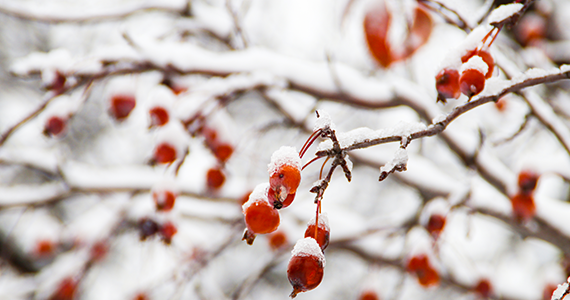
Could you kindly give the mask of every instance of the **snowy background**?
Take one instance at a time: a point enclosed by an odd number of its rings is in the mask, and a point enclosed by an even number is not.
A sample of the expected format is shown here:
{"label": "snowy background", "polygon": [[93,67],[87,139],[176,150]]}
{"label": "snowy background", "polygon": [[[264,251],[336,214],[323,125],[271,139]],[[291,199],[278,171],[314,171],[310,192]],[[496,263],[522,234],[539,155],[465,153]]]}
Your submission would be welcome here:
{"label": "snowy background", "polygon": [[[314,194],[308,192],[319,177],[324,158],[304,168],[294,204],[280,211],[281,221],[278,231],[287,237],[284,246],[271,248],[271,235],[259,235],[251,247],[241,240],[245,226],[240,205],[255,186],[268,180],[267,166],[274,151],[285,145],[300,149],[317,123],[316,110],[328,112],[343,146],[365,139],[392,135],[406,136],[440,122],[457,107],[467,104],[467,96],[436,104],[435,76],[472,29],[484,24],[491,8],[509,1],[450,0],[425,2],[433,25],[427,42],[409,57],[382,68],[369,52],[363,28],[364,15],[380,2],[364,0],[126,0],[81,1],[0,0],[0,299],[287,299],[292,289],[286,277],[287,264],[296,241],[303,238],[307,222],[315,215]],[[570,2],[566,0],[537,0],[514,29],[503,28],[491,48],[496,70],[479,98],[497,96],[504,88],[538,78],[548,79],[474,108],[453,120],[441,134],[412,140],[406,150],[408,170],[394,173],[379,183],[380,167],[403,158],[397,141],[348,152],[353,167],[351,183],[338,168],[323,196],[322,207],[330,222],[331,243],[325,252],[326,264],[324,279],[315,290],[297,295],[299,299],[356,299],[369,290],[382,299],[475,299],[487,296],[500,299],[550,299],[553,290],[570,276],[570,85],[554,75],[568,76],[570,59]],[[527,221],[515,217],[510,199],[517,194],[517,177],[522,170],[539,174],[538,187],[532,192],[537,214]],[[417,1],[385,0],[393,22],[387,38],[394,46],[403,44]],[[426,288],[407,267],[410,258],[426,254],[440,281]],[[127,118],[119,122],[108,113],[114,95],[131,95],[137,103]],[[151,192],[167,187],[179,193],[172,211],[157,211]],[[177,153],[173,164],[153,164],[155,148],[162,143],[172,144]],[[150,126],[149,108],[161,105],[171,114],[166,126]],[[57,136],[44,135],[45,123],[55,115],[67,120],[65,132]],[[528,43],[519,33],[524,22],[543,26],[543,35]],[[445,228],[436,239],[426,228],[431,215],[445,216]],[[331,148],[331,143],[322,139],[305,154],[303,164],[313,158],[315,151]],[[219,187],[207,182],[209,170],[221,171],[225,179]],[[227,161],[215,155],[218,144],[231,145],[232,153]],[[171,223],[178,230],[168,245],[160,229]]]}

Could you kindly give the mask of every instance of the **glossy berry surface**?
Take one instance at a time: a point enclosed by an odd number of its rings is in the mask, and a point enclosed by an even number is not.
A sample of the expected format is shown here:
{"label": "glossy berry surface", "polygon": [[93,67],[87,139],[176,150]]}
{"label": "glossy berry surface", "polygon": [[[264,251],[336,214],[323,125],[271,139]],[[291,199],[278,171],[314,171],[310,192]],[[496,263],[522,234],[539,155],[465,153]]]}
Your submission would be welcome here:
{"label": "glossy berry surface", "polygon": [[285,208],[291,205],[295,197],[296,193],[294,193],[288,194],[285,200],[281,201],[281,199],[279,199],[279,193],[274,190],[270,188],[268,191],[268,198],[270,203],[277,209]]}
{"label": "glossy berry surface", "polygon": [[110,100],[111,104],[109,112],[115,119],[121,121],[127,118],[133,109],[135,108],[136,102],[134,97],[129,95],[115,95]]}
{"label": "glossy berry surface", "polygon": [[168,112],[165,108],[158,106],[153,108],[149,111],[149,113],[151,122],[150,126],[152,127],[157,126],[162,126],[169,122],[169,116]]}
{"label": "glossy berry surface", "polygon": [[515,217],[518,221],[526,221],[534,217],[536,210],[533,197],[531,194],[523,194],[519,193],[512,197],[511,201],[513,213]]}
{"label": "glossy berry surface", "polygon": [[293,255],[288,263],[287,274],[289,281],[293,287],[293,291],[290,296],[293,298],[299,293],[311,290],[317,287],[323,279],[324,273],[324,266],[320,258],[312,255]]}
{"label": "glossy berry surface", "polygon": [[77,289],[77,285],[78,283],[73,279],[69,277],[67,277],[62,280],[59,284],[56,290],[51,296],[48,300],[70,300],[75,299],[75,297]]}
{"label": "glossy berry surface", "polygon": [[421,254],[423,255],[414,256],[408,261],[407,268],[408,271],[416,276],[420,284],[425,287],[433,286],[438,284],[440,279],[438,274],[429,263],[428,256]]}
{"label": "glossy berry surface", "polygon": [[44,127],[44,134],[48,136],[54,137],[58,137],[63,135],[65,133],[67,125],[67,121],[64,119],[60,117],[56,116],[51,116],[53,117],[49,118]]}
{"label": "glossy berry surface", "polygon": [[300,183],[301,177],[301,170],[295,166],[284,164],[286,165],[281,165],[275,173],[271,174],[269,183],[272,190],[280,193],[281,200],[287,198],[287,195],[296,193],[296,191]]}
{"label": "glossy berry surface", "polygon": [[439,214],[435,214],[431,215],[428,221],[426,228],[434,238],[438,238],[445,226],[446,218],[443,216]]}
{"label": "glossy berry surface", "polygon": [[175,225],[170,222],[166,222],[159,227],[159,231],[161,238],[163,242],[169,245],[171,243],[173,236],[177,233],[177,229]]}
{"label": "glossy berry surface", "polygon": [[536,188],[539,176],[533,172],[531,171],[523,171],[519,173],[518,179],[518,183],[519,191],[524,194],[529,194],[533,192]]}
{"label": "glossy berry surface", "polygon": [[445,99],[451,98],[456,99],[460,97],[461,93],[459,86],[459,72],[455,69],[444,68],[436,77],[436,87],[438,94],[438,100],[445,103]]}
{"label": "glossy berry surface", "polygon": [[380,7],[370,11],[366,15],[364,21],[364,31],[367,44],[370,51],[375,60],[383,67],[386,68],[393,62],[390,45],[388,39],[388,32],[390,24],[390,16],[385,7]]}
{"label": "glossy berry surface", "polygon": [[220,168],[212,168],[207,171],[206,177],[206,181],[208,188],[213,189],[218,189],[222,187],[225,182],[225,176]]}
{"label": "glossy berry surface", "polygon": [[175,161],[177,157],[177,152],[175,148],[171,144],[165,143],[161,143],[155,148],[154,155],[154,160],[156,163],[163,164],[171,163]]}
{"label": "glossy berry surface", "polygon": [[[330,239],[330,233],[329,229],[325,226],[321,224],[319,225],[317,229],[317,236],[316,240],[322,251],[323,251],[328,247]],[[315,238],[315,230],[316,226],[314,222],[308,226],[305,232],[304,238],[305,237],[310,237]]]}
{"label": "glossy berry surface", "polygon": [[489,79],[492,75],[494,70],[494,60],[490,53],[487,49],[476,49],[469,51],[464,55],[463,55],[461,59],[462,63],[466,63],[469,59],[476,55],[481,57],[482,59],[486,64],[488,68],[487,72],[485,74],[485,78]]}
{"label": "glossy berry surface", "polygon": [[462,93],[468,97],[471,97],[480,93],[484,89],[485,85],[485,77],[480,70],[473,69],[465,69],[461,74],[459,81],[459,86]]}
{"label": "glossy berry surface", "polygon": [[163,190],[159,191],[153,191],[152,196],[156,206],[156,209],[160,211],[168,211],[172,210],[173,206],[174,206],[177,195],[174,192],[166,190]]}
{"label": "glossy berry surface", "polygon": [[244,205],[243,213],[245,218],[245,222],[248,228],[252,233],[259,234],[265,234],[270,233],[276,230],[280,223],[280,219],[278,211],[266,200],[261,199],[248,204]]}

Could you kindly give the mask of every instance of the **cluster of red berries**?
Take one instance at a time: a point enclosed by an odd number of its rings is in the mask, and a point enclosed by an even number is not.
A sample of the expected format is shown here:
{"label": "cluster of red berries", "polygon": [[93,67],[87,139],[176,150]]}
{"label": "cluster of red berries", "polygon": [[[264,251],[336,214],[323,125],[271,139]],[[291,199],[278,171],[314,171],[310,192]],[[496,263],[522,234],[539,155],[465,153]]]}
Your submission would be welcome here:
{"label": "cluster of red berries", "polygon": [[420,255],[413,256],[408,262],[406,267],[408,271],[416,276],[420,284],[425,287],[429,287],[438,284],[440,280],[439,275],[430,263],[427,255],[423,254],[418,254]]}
{"label": "cluster of red berries", "polygon": [[368,47],[373,57],[382,67],[387,68],[393,63],[408,58],[420,47],[427,42],[431,33],[433,27],[433,23],[428,13],[420,6],[415,7],[413,15],[413,19],[407,27],[409,30],[402,45],[391,45],[389,38],[389,32],[392,25],[392,12],[387,9],[385,5],[381,5],[376,7],[368,12],[364,19],[364,32]]}
{"label": "cluster of red berries", "polygon": [[538,175],[530,171],[522,171],[518,177],[518,191],[511,199],[512,208],[515,218],[519,221],[527,221],[531,219],[535,215],[536,211],[533,194],[538,182]]}

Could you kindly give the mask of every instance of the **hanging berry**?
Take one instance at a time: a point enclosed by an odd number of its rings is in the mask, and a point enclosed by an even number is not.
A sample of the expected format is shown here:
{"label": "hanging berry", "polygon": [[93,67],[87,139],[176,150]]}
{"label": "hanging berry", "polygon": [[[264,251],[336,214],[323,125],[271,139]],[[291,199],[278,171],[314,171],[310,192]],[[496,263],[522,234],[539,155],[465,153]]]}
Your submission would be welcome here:
{"label": "hanging berry", "polygon": [[445,226],[446,220],[445,216],[438,214],[434,214],[432,215],[431,215],[428,221],[426,228],[435,239],[437,239],[443,230]]}
{"label": "hanging berry", "polygon": [[294,298],[299,293],[311,290],[317,287],[322,280],[324,273],[325,262],[325,257],[316,241],[312,238],[310,237],[299,240],[292,251],[292,256],[288,264],[287,273],[289,281],[293,287],[293,290],[289,297]]}
{"label": "hanging berry", "polygon": [[330,229],[326,213],[321,213],[323,214],[319,214],[318,221],[318,228],[315,224],[316,222],[316,218],[311,219],[308,224],[305,233],[304,237],[310,237],[315,238],[321,249],[323,252],[327,248],[330,238]]}
{"label": "hanging berry", "polygon": [[416,276],[420,284],[425,287],[436,285],[439,283],[439,276],[436,270],[430,265],[428,257],[424,254],[420,254],[415,256],[414,256],[408,261],[407,268],[408,271]]}
{"label": "hanging berry", "polygon": [[536,210],[533,195],[529,194],[518,193],[511,198],[512,209],[516,220],[520,222],[528,221],[535,216]]}
{"label": "hanging berry", "polygon": [[471,50],[470,50],[465,53],[461,58],[461,62],[464,63],[468,62],[472,57],[477,56],[481,57],[487,66],[487,70],[485,73],[485,78],[487,79],[491,77],[493,73],[494,69],[494,60],[490,53],[489,49],[488,48],[484,48],[480,49],[479,48]]}
{"label": "hanging berry", "polygon": [[445,68],[437,74],[436,79],[436,87],[438,94],[438,101],[445,103],[446,99],[450,98],[457,99],[461,94],[459,83],[459,72],[455,69],[449,68]]}
{"label": "hanging berry", "polygon": [[109,114],[118,121],[122,121],[126,119],[130,115],[131,111],[136,107],[136,101],[134,96],[126,94],[116,94],[109,99],[110,103]]}
{"label": "hanging berry", "polygon": [[518,185],[520,193],[525,194],[531,194],[536,188],[539,176],[535,173],[531,171],[527,170],[526,170],[519,172],[518,181]]}
{"label": "hanging berry", "polygon": [[384,68],[386,68],[394,61],[392,57],[390,44],[388,40],[388,33],[391,21],[391,17],[384,5],[377,7],[366,14],[364,21],[364,31],[368,47],[375,60]]}
{"label": "hanging berry", "polygon": [[244,233],[243,239],[247,241],[250,246],[253,242],[256,234],[265,234],[273,232],[278,228],[280,221],[279,213],[267,199],[267,191],[269,188],[269,184],[263,183],[265,184],[259,184],[250,195],[248,201],[241,207],[244,215],[245,221],[247,227]]}
{"label": "hanging berry", "polygon": [[174,206],[177,195],[178,194],[173,191],[165,189],[156,189],[152,191],[152,197],[156,206],[156,209],[160,211],[168,211],[172,210],[173,206]]}
{"label": "hanging berry", "polygon": [[284,206],[287,201],[287,207],[293,200],[286,201],[290,194],[292,194],[293,199],[301,179],[301,171],[302,165],[297,151],[292,147],[282,146],[279,150],[275,151],[271,157],[271,161],[268,166],[268,171],[270,178],[270,186],[271,192],[275,194],[274,200],[277,202],[273,204],[277,208]]}
{"label": "hanging berry", "polygon": [[470,98],[480,93],[484,89],[485,85],[485,75],[488,70],[488,66],[480,56],[475,55],[462,65],[461,70],[461,74],[459,80],[459,84],[461,92],[465,95]]}
{"label": "hanging berry", "polygon": [[57,288],[54,293],[53,293],[49,299],[50,300],[73,300],[75,297],[77,290],[78,282],[72,278],[70,277],[65,277],[59,284]]}

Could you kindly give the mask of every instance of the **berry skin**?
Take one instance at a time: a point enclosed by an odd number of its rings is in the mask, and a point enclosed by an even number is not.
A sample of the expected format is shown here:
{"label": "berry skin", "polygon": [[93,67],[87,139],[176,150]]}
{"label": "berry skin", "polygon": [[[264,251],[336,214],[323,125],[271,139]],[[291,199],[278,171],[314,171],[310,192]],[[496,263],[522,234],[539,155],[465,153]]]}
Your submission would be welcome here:
{"label": "berry skin", "polygon": [[151,122],[150,126],[152,127],[165,125],[169,120],[169,114],[168,112],[165,108],[158,106],[152,108],[149,112]]}
{"label": "berry skin", "polygon": [[513,213],[515,217],[518,221],[527,221],[534,217],[536,210],[533,197],[531,194],[525,194],[519,193],[512,197],[511,201]]}
{"label": "berry skin", "polygon": [[280,199],[286,199],[289,194],[295,194],[298,187],[300,183],[301,177],[301,170],[295,166],[286,164],[279,167],[277,171],[270,176],[270,183],[271,189],[278,193]]}
{"label": "berry skin", "polygon": [[439,73],[436,77],[436,88],[438,92],[438,101],[446,102],[446,99],[451,98],[456,99],[460,97],[461,93],[459,86],[459,72],[454,69],[450,69],[446,68],[439,72]]}
{"label": "berry skin", "polygon": [[364,21],[364,32],[368,47],[375,60],[384,68],[387,68],[394,60],[391,53],[391,47],[388,40],[388,32],[390,25],[391,18],[385,7],[381,7],[370,11],[366,15]]}
{"label": "berry skin", "polygon": [[434,214],[430,216],[427,226],[426,227],[426,228],[435,239],[437,239],[441,233],[442,230],[444,229],[446,220],[445,216],[443,216],[438,214]]}
{"label": "berry skin", "polygon": [[280,223],[279,213],[267,199],[267,194],[268,184],[259,184],[250,195],[249,200],[242,206],[242,210],[247,228],[244,233],[244,240],[246,240],[248,244],[252,244],[256,234],[267,234],[276,231]]}
{"label": "berry skin", "polygon": [[477,284],[475,287],[475,290],[481,297],[486,298],[490,298],[492,295],[492,286],[489,280],[487,279],[481,279]]}
{"label": "berry skin", "polygon": [[469,51],[464,55],[463,55],[461,59],[462,63],[465,63],[474,56],[480,56],[482,59],[486,64],[488,68],[488,69],[485,75],[485,78],[489,79],[492,75],[494,70],[494,60],[489,51],[485,49],[475,49],[470,51]]}
{"label": "berry skin", "polygon": [[122,121],[127,118],[136,105],[135,97],[128,95],[116,95],[111,98],[111,104],[109,112],[117,121]]}
{"label": "berry skin", "polygon": [[432,267],[429,263],[428,256],[421,254],[413,257],[408,261],[407,268],[408,271],[416,275],[420,284],[425,287],[436,285],[439,283],[439,275]]}
{"label": "berry skin", "polygon": [[177,232],[177,228],[170,222],[166,222],[160,226],[159,231],[161,238],[165,244],[170,245],[171,243],[172,238]]}
{"label": "berry skin", "polygon": [[47,87],[46,85],[46,89],[53,91],[58,95],[63,93],[65,87],[66,79],[65,75],[63,75],[60,71],[56,71],[55,76],[51,82]]}
{"label": "berry skin", "polygon": [[285,208],[291,205],[295,197],[296,193],[292,193],[287,195],[286,199],[282,201],[277,199],[279,199],[279,193],[270,188],[269,187],[268,194],[268,198],[270,203],[277,209]]}
{"label": "berry skin", "polygon": [[375,291],[369,290],[365,290],[367,291],[362,292],[359,297],[358,299],[361,300],[379,300],[379,298]]}
{"label": "berry skin", "polygon": [[223,143],[219,143],[213,150],[216,157],[220,162],[224,163],[230,158],[233,153],[233,148],[231,145]]}
{"label": "berry skin", "polygon": [[465,69],[461,74],[459,80],[459,84],[461,92],[465,95],[470,98],[475,95],[479,94],[485,87],[485,77],[480,70],[473,69]]}
{"label": "berry skin", "polygon": [[322,280],[324,273],[325,261],[324,256],[315,240],[311,238],[304,238],[306,239],[299,240],[292,251],[292,256],[288,264],[287,273],[289,281],[293,287],[293,290],[289,297],[294,298],[299,293],[311,290],[317,287]]}
{"label": "berry skin", "polygon": [[44,127],[44,131],[43,132],[46,136],[55,137],[59,137],[65,134],[65,132],[67,128],[67,120],[57,116],[51,116],[53,117],[49,118]]}
{"label": "berry skin", "polygon": [[269,242],[270,248],[274,251],[276,251],[284,247],[288,243],[287,238],[287,236],[281,231],[277,231],[275,232],[270,234],[269,238]]}
{"label": "berry skin", "polygon": [[414,15],[414,19],[409,31],[409,35],[406,40],[406,49],[403,57],[408,57],[414,53],[418,49],[427,42],[430,36],[433,27],[433,23],[429,14],[421,7],[419,6],[415,8]]}
{"label": "berry skin", "polygon": [[543,292],[543,300],[550,300],[552,297],[552,295],[557,288],[557,285],[553,284],[548,284],[548,285],[544,287]]}
{"label": "berry skin", "polygon": [[536,188],[539,176],[531,171],[523,171],[519,173],[518,180],[518,186],[521,194],[531,194],[535,189]]}
{"label": "berry skin", "polygon": [[156,163],[163,164],[169,164],[175,161],[177,157],[177,152],[174,146],[171,145],[167,143],[161,143],[155,148],[154,155],[154,160]]}
{"label": "berry skin", "polygon": [[[330,239],[330,230],[328,227],[328,221],[323,221],[323,218],[327,218],[321,214],[319,217],[319,225],[317,229],[317,236],[316,240],[322,251],[324,251],[328,246]],[[304,235],[307,239],[307,237],[315,238],[315,220],[313,219],[308,225]]]}
{"label": "berry skin", "polygon": [[220,168],[212,168],[207,171],[206,177],[207,179],[207,184],[208,188],[213,189],[218,189],[222,187],[225,181],[225,176]]}
{"label": "berry skin", "polygon": [[172,210],[173,206],[174,206],[177,195],[174,192],[166,190],[163,190],[159,191],[154,191],[152,194],[153,199],[156,205],[157,210],[162,211],[168,211]]}
{"label": "berry skin", "polygon": [[57,290],[53,293],[49,299],[50,300],[71,300],[75,298],[75,296],[77,289],[78,282],[77,282],[73,279],[69,277],[67,277],[62,280],[59,284]]}

